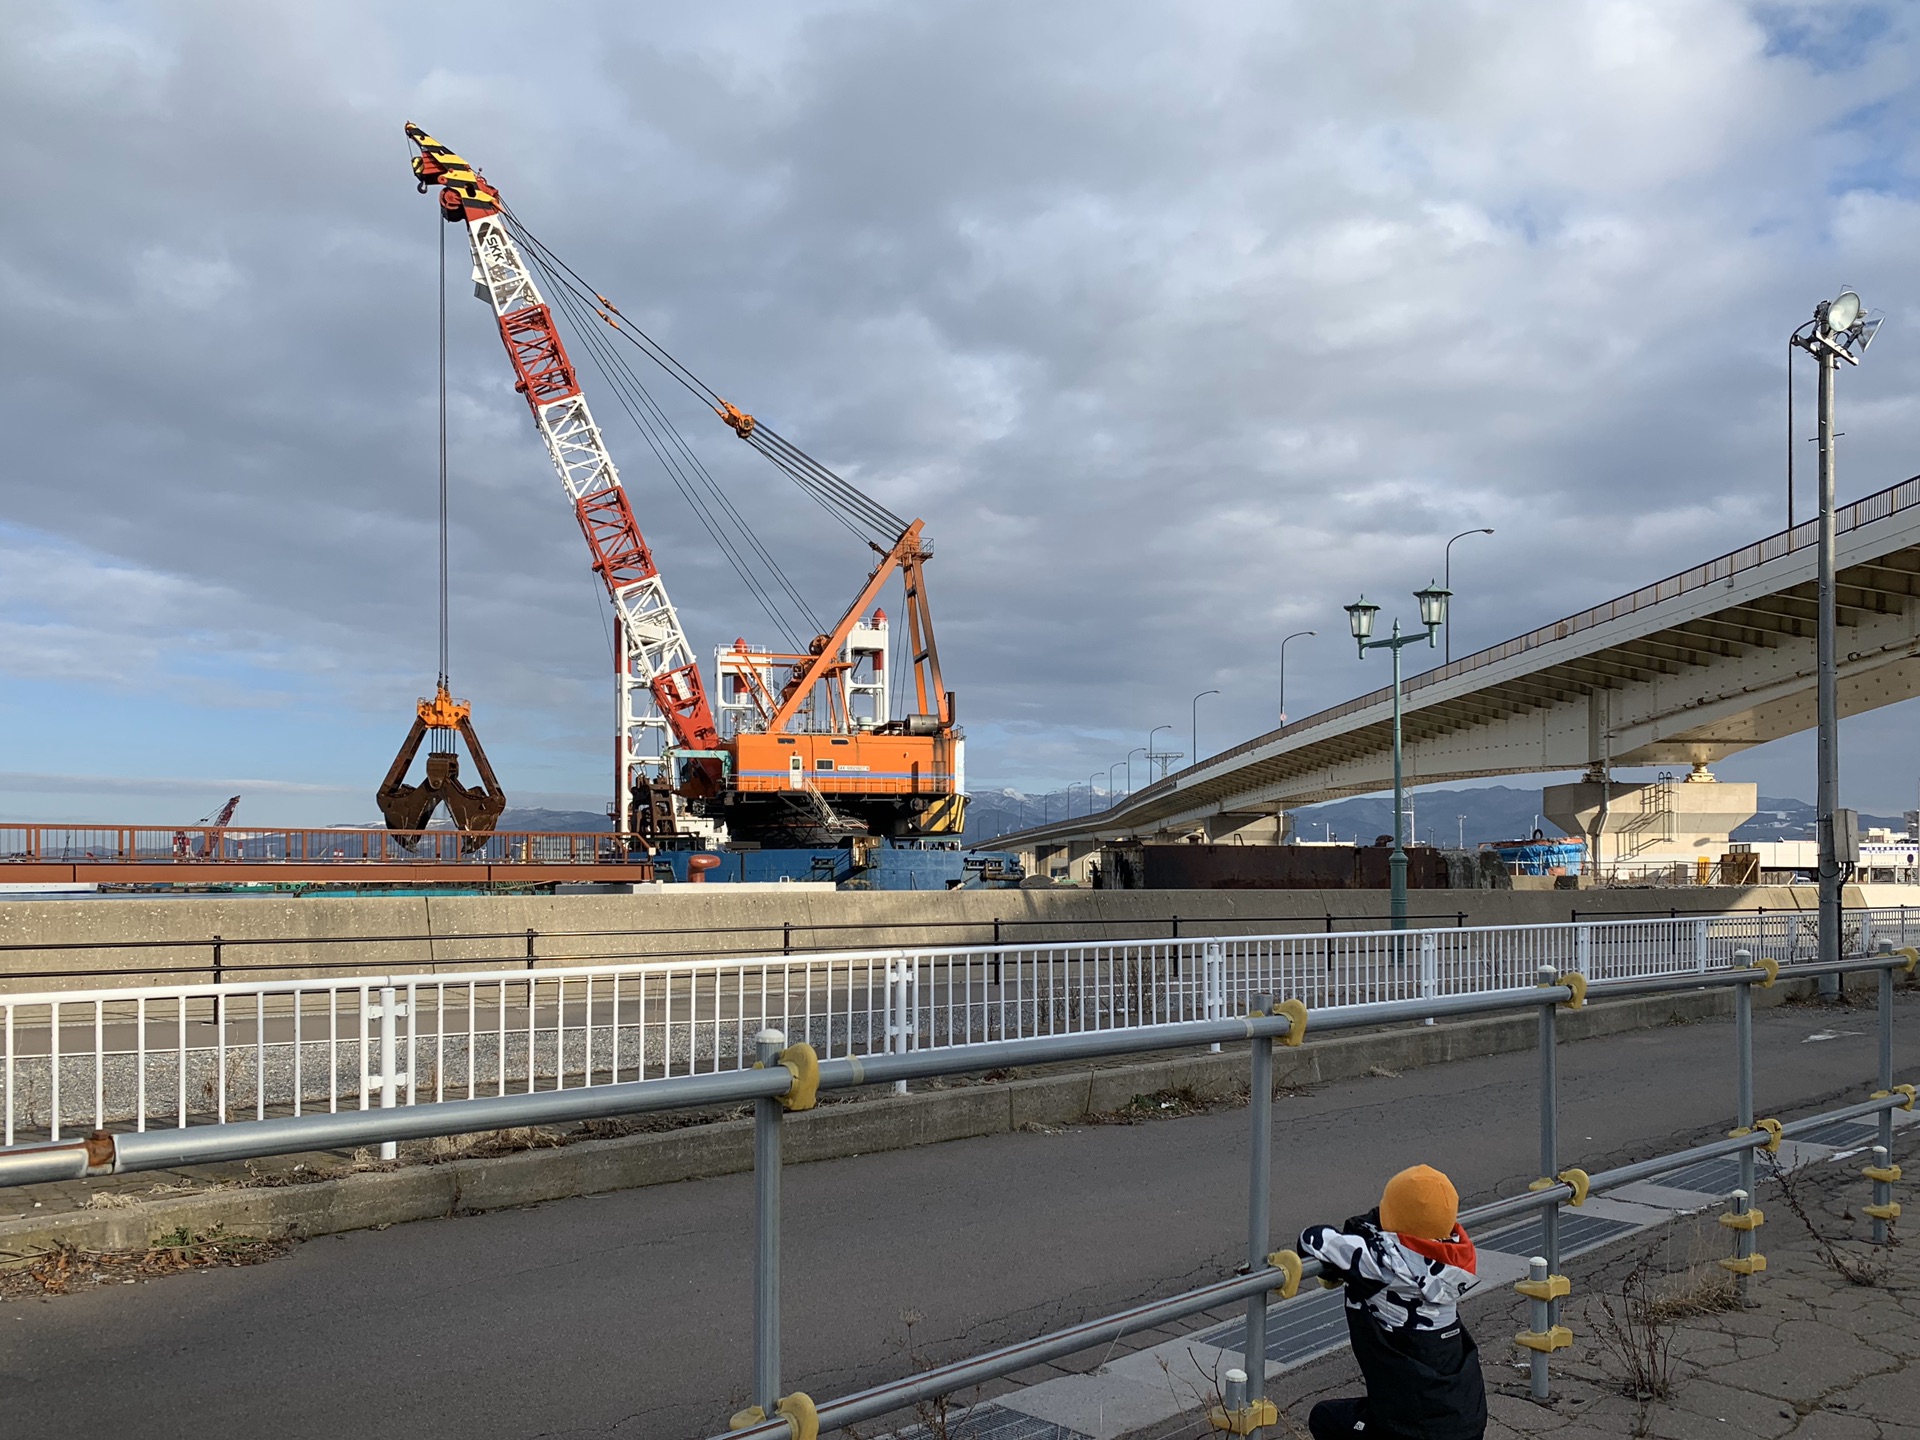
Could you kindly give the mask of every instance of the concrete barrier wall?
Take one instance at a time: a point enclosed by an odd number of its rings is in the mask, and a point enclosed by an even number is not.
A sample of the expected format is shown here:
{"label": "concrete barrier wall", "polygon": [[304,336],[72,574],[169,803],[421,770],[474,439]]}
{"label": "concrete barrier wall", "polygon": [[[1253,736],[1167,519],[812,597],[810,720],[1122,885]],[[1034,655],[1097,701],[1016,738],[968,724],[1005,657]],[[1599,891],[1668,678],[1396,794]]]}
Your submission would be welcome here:
{"label": "concrete barrier wall", "polygon": [[[1331,915],[1342,930],[1385,927],[1385,894],[1365,891],[1094,891],[1073,889],[929,892],[742,891],[702,886],[620,895],[418,897],[204,896],[0,901],[0,986],[17,991],[211,980],[214,936],[221,937],[225,980],[285,978],[525,964],[529,930],[540,966],[678,955],[779,954],[784,941],[801,950],[991,943],[997,919],[1002,943],[1169,937],[1179,934],[1323,932]],[[1776,912],[1814,909],[1812,887],[1716,887],[1684,890],[1484,891],[1427,892],[1414,897],[1415,926],[1537,924],[1588,918],[1759,909]]]}

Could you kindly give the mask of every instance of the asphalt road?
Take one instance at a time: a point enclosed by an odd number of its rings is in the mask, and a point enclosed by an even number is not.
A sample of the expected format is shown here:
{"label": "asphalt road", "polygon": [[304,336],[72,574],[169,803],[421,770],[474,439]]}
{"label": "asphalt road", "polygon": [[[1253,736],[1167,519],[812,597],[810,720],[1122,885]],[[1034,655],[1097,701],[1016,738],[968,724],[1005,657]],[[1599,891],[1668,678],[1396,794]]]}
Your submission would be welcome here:
{"label": "asphalt road", "polygon": [[[715,1433],[744,1396],[750,1359],[750,1186],[743,1175],[314,1240],[273,1263],[0,1305],[0,1437],[307,1437],[682,1437]],[[785,1174],[785,1385],[825,1397],[907,1371],[903,1317],[912,1313],[919,1356],[933,1363],[1217,1277],[1237,1262],[1244,1235],[1245,1110],[1151,1123],[1010,1135],[794,1167]],[[1327,1086],[1276,1103],[1275,1241],[1314,1219],[1339,1219],[1372,1203],[1385,1174],[1420,1160],[1450,1171],[1468,1203],[1517,1190],[1535,1173],[1536,1056],[1516,1054]],[[1561,1047],[1563,1161],[1593,1169],[1719,1135],[1731,1121],[1732,1025],[1707,1021]],[[1759,1113],[1799,1114],[1820,1103],[1863,1097],[1875,1063],[1873,1012],[1787,1008],[1756,1017]],[[1920,1001],[1901,1001],[1896,1059],[1906,1075],[1920,1056]]]}

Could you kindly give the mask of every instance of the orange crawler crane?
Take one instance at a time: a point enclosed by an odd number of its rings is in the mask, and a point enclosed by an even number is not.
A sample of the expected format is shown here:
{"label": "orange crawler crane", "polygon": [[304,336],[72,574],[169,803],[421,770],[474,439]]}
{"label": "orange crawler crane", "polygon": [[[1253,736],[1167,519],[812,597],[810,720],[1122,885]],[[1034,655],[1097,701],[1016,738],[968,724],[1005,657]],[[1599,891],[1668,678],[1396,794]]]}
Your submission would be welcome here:
{"label": "orange crawler crane", "polygon": [[[529,232],[478,169],[415,125],[407,125],[420,190],[436,187],[444,220],[465,226],[472,251],[475,295],[491,307],[510,362],[608,591],[616,622],[615,829],[644,843],[671,840],[688,814],[723,821],[734,843],[815,845],[853,838],[958,837],[965,821],[963,738],[942,679],[923,574],[931,552],[920,521],[906,522],[701,382]],[[682,627],[554,319],[566,316],[577,340],[681,488],[708,486],[688,499],[762,603],[783,588],[805,617],[804,603],[729,499],[722,495],[623,357],[620,341],[646,355],[867,544],[880,558],[837,625],[785,625],[793,645],[787,651],[755,650],[741,642],[719,652],[720,702],[717,715]],[[904,592],[912,710],[896,717],[889,708],[886,625],[873,606],[896,574]],[[758,556],[773,578],[771,587],[741,567],[742,555]]]}

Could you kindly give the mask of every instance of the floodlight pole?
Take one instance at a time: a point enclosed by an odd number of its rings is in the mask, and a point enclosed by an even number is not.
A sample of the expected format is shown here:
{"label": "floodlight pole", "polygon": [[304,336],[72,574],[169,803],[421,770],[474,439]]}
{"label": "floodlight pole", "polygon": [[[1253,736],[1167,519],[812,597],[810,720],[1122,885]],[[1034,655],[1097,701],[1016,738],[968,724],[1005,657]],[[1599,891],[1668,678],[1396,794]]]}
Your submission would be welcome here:
{"label": "floodlight pole", "polygon": [[1821,963],[1832,964],[1840,959],[1842,919],[1842,879],[1834,824],[1839,800],[1839,777],[1835,592],[1836,588],[1834,398],[1839,351],[1829,343],[1814,347],[1819,367],[1818,396],[1818,455],[1817,728],[1818,900],[1818,952]]}
{"label": "floodlight pole", "polygon": [[[1813,319],[1794,332],[1790,343],[1811,352],[1819,366],[1817,402],[1818,446],[1818,499],[1816,643],[1818,907],[1818,959],[1825,964],[1837,963],[1841,954],[1843,878],[1837,831],[1839,792],[1836,605],[1836,558],[1834,393],[1836,368],[1841,361],[1857,366],[1880,321],[1863,315],[1859,296],[1849,289],[1815,307]],[[1821,978],[1822,994],[1838,994],[1839,977]]]}

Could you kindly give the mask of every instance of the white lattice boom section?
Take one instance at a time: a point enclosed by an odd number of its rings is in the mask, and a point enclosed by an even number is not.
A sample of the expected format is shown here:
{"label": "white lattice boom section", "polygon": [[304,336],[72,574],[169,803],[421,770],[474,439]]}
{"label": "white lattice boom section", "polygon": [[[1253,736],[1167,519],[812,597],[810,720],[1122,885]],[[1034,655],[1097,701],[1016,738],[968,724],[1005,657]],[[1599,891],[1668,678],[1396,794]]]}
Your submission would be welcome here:
{"label": "white lattice boom section", "polygon": [[413,165],[422,187],[439,183],[444,216],[466,223],[472,251],[475,295],[491,305],[517,379],[592,552],[593,566],[608,588],[618,624],[616,764],[620,830],[629,830],[628,799],[632,784],[645,773],[664,779],[669,746],[710,752],[719,741],[696,661],[635,518],[628,498],[543,297],[501,210],[498,195],[469,164],[413,125],[407,132],[421,150]]}

